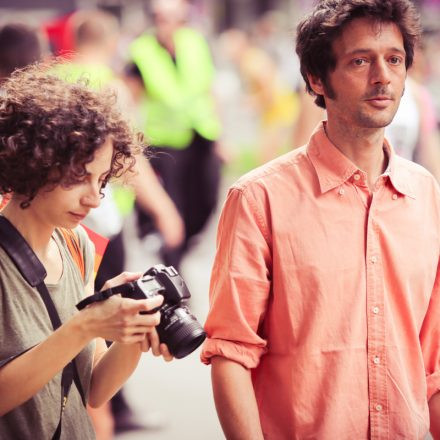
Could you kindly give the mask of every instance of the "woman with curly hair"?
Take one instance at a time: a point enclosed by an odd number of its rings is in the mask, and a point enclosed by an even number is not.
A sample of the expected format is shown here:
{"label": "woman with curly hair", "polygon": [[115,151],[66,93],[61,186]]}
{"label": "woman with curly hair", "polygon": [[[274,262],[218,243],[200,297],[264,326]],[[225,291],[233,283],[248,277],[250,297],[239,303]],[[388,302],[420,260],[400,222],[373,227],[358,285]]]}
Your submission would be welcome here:
{"label": "woman with curly hair", "polygon": [[[155,327],[160,320],[159,312],[152,314],[139,314],[159,306],[164,298],[137,300],[112,296],[109,300],[93,304],[78,312],[74,306],[93,291],[93,246],[79,224],[92,208],[99,206],[102,190],[109,179],[130,171],[135,162],[135,155],[142,150],[142,144],[116,110],[112,95],[94,92],[80,84],[69,84],[50,74],[43,65],[36,65],[14,73],[3,85],[3,95],[0,99],[0,193],[12,196],[1,214],[23,237],[43,266],[47,274],[44,280],[62,323],[54,332],[45,305],[35,288],[29,285],[4,249],[0,248],[0,439],[71,438],[91,439],[95,437],[85,406],[98,407],[108,400],[123,384],[135,368],[142,352],[151,347],[154,355],[161,355],[167,360],[172,359],[167,347],[159,342]],[[60,228],[73,229],[82,254],[85,269],[83,278]],[[62,401],[62,371],[74,359],[77,375],[68,394],[67,403]],[[139,278],[139,273],[123,273],[105,283],[105,289]],[[116,341],[108,350],[104,340]]]}

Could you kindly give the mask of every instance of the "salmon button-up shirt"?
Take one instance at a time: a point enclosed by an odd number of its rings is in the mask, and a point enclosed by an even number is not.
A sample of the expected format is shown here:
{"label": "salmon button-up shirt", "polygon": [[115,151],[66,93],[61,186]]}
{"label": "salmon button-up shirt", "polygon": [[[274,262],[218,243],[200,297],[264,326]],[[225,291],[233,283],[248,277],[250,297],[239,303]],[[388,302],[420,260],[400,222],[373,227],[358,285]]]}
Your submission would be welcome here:
{"label": "salmon button-up shirt", "polygon": [[209,363],[211,356],[222,356],[250,368],[264,436],[268,439],[321,439],[325,440],[400,439],[423,439],[429,428],[428,399],[440,389],[440,290],[439,261],[440,239],[440,199],[439,188],[431,175],[421,167],[395,155],[389,145],[384,143],[390,159],[387,170],[369,190],[366,173],[359,169],[328,140],[323,125],[319,126],[307,146],[294,151],[248,174],[230,189],[219,224],[217,253],[212,274],[210,297],[211,308],[205,326],[208,336],[202,351],[202,362]]}

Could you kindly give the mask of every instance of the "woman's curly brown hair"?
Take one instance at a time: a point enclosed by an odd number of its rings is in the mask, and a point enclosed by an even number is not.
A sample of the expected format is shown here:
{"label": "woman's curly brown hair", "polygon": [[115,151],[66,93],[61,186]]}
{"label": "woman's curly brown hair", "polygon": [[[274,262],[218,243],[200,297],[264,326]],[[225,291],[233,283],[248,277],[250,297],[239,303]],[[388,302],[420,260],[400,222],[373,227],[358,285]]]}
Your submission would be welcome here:
{"label": "woman's curly brown hair", "polygon": [[106,91],[95,92],[82,83],[67,83],[52,73],[53,64],[35,64],[25,69],[17,71],[3,84],[0,99],[0,194],[12,193],[25,197],[21,207],[27,207],[42,187],[61,185],[66,188],[82,181],[86,175],[86,165],[92,161],[95,153],[110,135],[113,142],[114,154],[108,179],[119,176],[132,168],[135,162],[134,154],[143,151],[142,136],[134,133],[117,109],[116,98],[113,93]]}

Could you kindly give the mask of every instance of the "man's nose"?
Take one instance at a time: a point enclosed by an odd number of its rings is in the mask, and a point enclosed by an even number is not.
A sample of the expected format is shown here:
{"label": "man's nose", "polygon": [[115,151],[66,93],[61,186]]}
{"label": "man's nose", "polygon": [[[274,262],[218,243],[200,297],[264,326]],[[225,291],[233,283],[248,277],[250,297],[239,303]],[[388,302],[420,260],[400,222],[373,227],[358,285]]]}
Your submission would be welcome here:
{"label": "man's nose", "polygon": [[372,67],[371,82],[374,84],[389,84],[390,82],[390,72],[389,67],[387,61],[383,59],[379,59],[375,63],[374,62]]}

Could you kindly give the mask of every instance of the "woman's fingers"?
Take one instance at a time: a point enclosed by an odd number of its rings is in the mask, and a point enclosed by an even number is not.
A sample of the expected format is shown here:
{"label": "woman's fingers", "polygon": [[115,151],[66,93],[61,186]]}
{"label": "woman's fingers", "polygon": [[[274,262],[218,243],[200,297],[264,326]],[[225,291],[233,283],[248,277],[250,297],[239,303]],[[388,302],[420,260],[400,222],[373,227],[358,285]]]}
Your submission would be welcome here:
{"label": "woman's fingers", "polygon": [[160,342],[158,334],[156,330],[154,330],[148,334],[148,336],[152,350],[154,356],[162,356],[164,360],[168,362],[174,359],[170,352],[166,344]]}
{"label": "woman's fingers", "polygon": [[159,356],[161,355],[160,348],[159,349],[160,342],[158,334],[156,330],[155,329],[149,333],[148,336],[150,343],[151,349],[152,347],[152,352],[154,356]]}
{"label": "woman's fingers", "polygon": [[171,354],[166,344],[162,343],[160,345],[160,353],[165,361],[168,362],[172,360],[173,360],[174,357]]}
{"label": "woman's fingers", "polygon": [[148,352],[150,348],[150,344],[148,336],[148,334],[144,334],[143,340],[140,343],[140,348],[142,352]]}
{"label": "woman's fingers", "polygon": [[111,279],[106,281],[101,290],[105,290],[122,284],[136,280],[142,276],[142,272],[122,272],[122,273]]}

